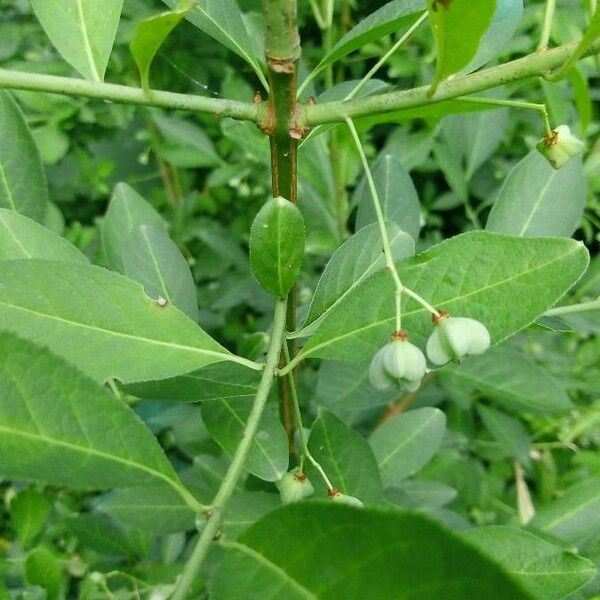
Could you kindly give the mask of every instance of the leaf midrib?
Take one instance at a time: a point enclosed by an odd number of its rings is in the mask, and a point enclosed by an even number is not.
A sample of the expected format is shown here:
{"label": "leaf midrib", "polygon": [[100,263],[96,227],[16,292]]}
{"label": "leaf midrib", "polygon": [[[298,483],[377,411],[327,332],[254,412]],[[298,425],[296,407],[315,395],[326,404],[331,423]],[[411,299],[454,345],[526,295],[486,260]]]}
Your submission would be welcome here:
{"label": "leaf midrib", "polygon": [[12,309],[22,311],[40,317],[47,319],[61,322],[69,326],[84,328],[92,331],[111,336],[120,337],[138,342],[147,343],[151,345],[162,346],[178,350],[211,356],[223,357],[224,360],[231,360],[235,362],[237,357],[231,354],[170,342],[119,332],[88,324],[70,320],[55,315],[51,315],[28,308],[19,306],[0,300],[0,306],[5,306]]}
{"label": "leaf midrib", "polygon": [[271,571],[279,576],[279,578],[285,581],[304,597],[308,600],[319,600],[318,596],[312,593],[299,582],[286,572],[283,568],[269,560],[268,558],[246,545],[238,542],[226,541],[222,544],[227,548],[235,549],[248,556],[266,567]]}
{"label": "leaf midrib", "polygon": [[0,161],[0,182],[2,183],[3,187],[6,191],[6,195],[9,203],[12,210],[17,211],[17,208],[11,191],[9,187],[4,168]]}
{"label": "leaf midrib", "polygon": [[86,23],[85,23],[82,0],[76,0],[77,6],[77,21],[82,35],[85,52],[88,64],[90,68],[92,76],[94,80],[100,82],[101,78],[96,64],[94,58]]}
{"label": "leaf midrib", "polygon": [[129,459],[84,446],[82,446],[69,442],[60,440],[37,433],[18,429],[4,425],[0,425],[0,432],[10,436],[20,437],[56,446],[80,453],[94,456],[117,463],[125,465],[131,468],[139,470],[168,483],[172,487],[179,488],[178,482],[166,474],[141,464]]}
{"label": "leaf midrib", "polygon": [[434,412],[426,420],[421,423],[421,425],[416,428],[405,438],[401,442],[398,446],[397,446],[387,455],[380,461],[378,461],[378,466],[381,470],[387,462],[397,454],[404,448],[419,434],[435,419],[439,417],[438,413]]}
{"label": "leaf midrib", "polygon": [[[280,475],[280,471],[270,456],[257,435],[255,435],[252,441],[259,449],[266,459],[272,470],[274,475],[277,477]],[[224,399],[219,398],[217,401],[222,403],[242,428],[243,430],[246,426],[246,423],[239,415],[231,405]]]}

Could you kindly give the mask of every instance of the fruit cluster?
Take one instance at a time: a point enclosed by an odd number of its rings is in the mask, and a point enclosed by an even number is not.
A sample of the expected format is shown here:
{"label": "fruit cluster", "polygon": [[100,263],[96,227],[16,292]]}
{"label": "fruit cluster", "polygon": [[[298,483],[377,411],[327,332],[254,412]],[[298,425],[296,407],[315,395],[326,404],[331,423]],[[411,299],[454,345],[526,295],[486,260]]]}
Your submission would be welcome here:
{"label": "fruit cluster", "polygon": [[[427,360],[420,348],[408,341],[408,335],[403,330],[394,333],[391,341],[376,353],[369,368],[369,380],[374,387],[380,390],[385,390],[397,385],[409,391],[415,391],[420,385],[422,379],[427,371]],[[475,319],[460,317],[451,317],[443,311],[432,318],[436,327],[426,343],[426,355],[433,364],[440,366],[452,360],[458,360],[466,355],[481,354],[490,347],[490,335],[485,325]]]}

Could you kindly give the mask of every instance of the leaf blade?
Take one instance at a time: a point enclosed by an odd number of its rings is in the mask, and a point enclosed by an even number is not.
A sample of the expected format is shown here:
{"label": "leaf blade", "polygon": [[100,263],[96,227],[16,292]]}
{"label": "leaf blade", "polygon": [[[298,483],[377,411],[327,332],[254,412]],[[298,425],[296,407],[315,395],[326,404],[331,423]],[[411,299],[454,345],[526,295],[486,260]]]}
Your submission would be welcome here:
{"label": "leaf blade", "polygon": [[230,354],[207,334],[172,305],[161,306],[146,295],[141,285],[100,267],[74,263],[66,271],[62,262],[29,259],[0,262],[0,327],[47,346],[98,381],[113,377],[125,382],[141,381],[175,376],[215,362],[226,360],[247,362]]}
{"label": "leaf blade", "polygon": [[[11,478],[40,481],[86,489],[108,489],[115,487],[133,485],[146,485],[151,481],[159,481],[178,486],[178,478],[158,443],[129,407],[120,401],[51,352],[6,332],[0,332],[0,343],[3,356],[8,357],[0,367],[0,432],[0,444],[1,468],[3,475]],[[114,427],[122,435],[106,437],[105,430]],[[52,408],[48,407],[47,398],[53,398]]]}
{"label": "leaf blade", "polygon": [[[547,238],[517,238],[486,232],[471,232],[457,236],[397,265],[400,277],[406,284],[438,308],[459,316],[468,316],[482,321],[489,328],[494,343],[498,343],[528,325],[547,309],[554,305],[585,271],[589,258],[584,245],[569,239]],[[304,358],[311,356],[357,363],[366,361],[381,347],[392,331],[394,318],[393,283],[387,273],[383,272],[371,276],[331,312],[297,356]],[[403,303],[403,322],[415,343],[423,343],[431,331],[431,320],[425,309],[410,300]],[[524,290],[528,291],[527,304],[513,304],[512,299]],[[498,257],[511,256],[514,260],[502,262],[499,269]],[[544,274],[552,281],[551,287],[544,283]]]}
{"label": "leaf blade", "polygon": [[123,0],[105,0],[101,3],[90,0],[32,0],[33,10],[53,45],[68,63],[76,69],[84,78],[96,81],[103,81],[113,45],[123,5]]}

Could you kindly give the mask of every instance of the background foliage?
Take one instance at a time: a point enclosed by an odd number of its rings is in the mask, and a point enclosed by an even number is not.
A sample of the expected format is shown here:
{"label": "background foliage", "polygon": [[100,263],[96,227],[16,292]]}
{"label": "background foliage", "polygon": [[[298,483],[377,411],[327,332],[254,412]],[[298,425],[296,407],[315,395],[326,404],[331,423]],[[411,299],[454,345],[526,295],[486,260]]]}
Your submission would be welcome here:
{"label": "background foliage", "polygon": [[[363,285],[358,275],[382,270],[380,255],[363,252],[378,241],[370,194],[348,130],[319,127],[300,145],[298,205],[306,223],[306,251],[297,289],[298,321],[308,327],[328,315],[300,352],[306,358],[298,373],[299,394],[311,451],[339,489],[374,507],[370,512],[310,502],[281,510],[275,483],[292,465],[278,411],[278,389],[273,390],[223,526],[223,547],[216,548],[196,582],[196,597],[228,598],[279,597],[396,598],[398,581],[370,577],[366,567],[348,579],[328,581],[319,570],[329,557],[368,561],[375,545],[382,572],[393,573],[402,564],[415,580],[402,583],[405,595],[424,578],[443,581],[430,597],[472,598],[475,575],[481,597],[600,598],[600,394],[600,311],[536,318],[555,303],[588,266],[582,246],[558,236],[581,240],[593,256],[589,269],[564,301],[583,302],[600,296],[598,59],[584,59],[563,82],[528,79],[486,94],[547,104],[552,124],[568,123],[587,144],[587,152],[556,173],[533,148],[543,134],[542,118],[535,111],[450,104],[358,121],[390,228],[396,261],[424,252],[401,266],[401,275],[436,304],[470,310],[487,324],[496,343],[521,331],[487,353],[429,374],[418,392],[376,391],[367,380],[368,361],[386,338],[393,317],[390,279],[381,271]],[[26,193],[14,197],[18,213],[0,196],[0,286],[9,289],[0,305],[0,328],[26,337],[33,327],[38,340],[61,357],[7,333],[0,334],[0,536],[0,598],[166,598],[194,543],[197,505],[211,503],[247,420],[260,375],[244,366],[264,357],[269,338],[273,300],[256,282],[248,257],[252,220],[271,194],[269,142],[252,123],[33,92],[0,92],[0,160]],[[182,21],[158,51],[150,77],[152,88],[251,102],[260,86],[262,25],[259,0],[237,0],[244,18],[218,43],[188,21]],[[411,22],[402,15],[345,44],[334,44],[354,25],[382,6],[376,1],[335,2],[333,41],[323,40],[307,1],[298,4],[303,47],[301,74],[320,64],[323,74],[306,85],[303,98],[342,99]],[[505,2],[502,24],[472,23],[487,33],[471,65],[438,63],[431,29],[424,25],[359,94],[426,84],[450,73],[515,58],[536,50],[545,3]],[[0,67],[35,73],[94,76],[71,48],[53,48],[44,30],[43,1],[0,0]],[[166,8],[159,0],[125,0],[114,47],[94,58],[100,76],[106,68],[106,80],[139,86],[139,74],[129,47],[139,22]],[[558,5],[551,44],[579,40],[587,18],[587,3],[563,0]],[[517,277],[520,287],[494,288],[475,309],[462,298],[479,291],[478,282],[502,280]],[[420,342],[429,334],[429,318],[413,306],[405,322]],[[450,573],[436,572],[439,547],[451,549]],[[69,429],[68,444],[55,449],[45,438]],[[26,389],[11,385],[27,369],[38,383]],[[313,468],[307,468],[318,497],[326,498],[326,488]],[[438,260],[435,278],[418,279],[428,260]],[[55,466],[39,481],[40,455]],[[103,410],[114,429],[96,427]],[[365,335],[355,333],[361,323],[378,325]],[[26,452],[23,448],[17,429],[30,432]],[[330,280],[318,281],[331,255]],[[399,507],[420,513],[410,518],[390,509]],[[258,556],[279,567],[275,576]],[[212,341],[180,313],[198,322]],[[337,544],[336,529],[349,530]]]}

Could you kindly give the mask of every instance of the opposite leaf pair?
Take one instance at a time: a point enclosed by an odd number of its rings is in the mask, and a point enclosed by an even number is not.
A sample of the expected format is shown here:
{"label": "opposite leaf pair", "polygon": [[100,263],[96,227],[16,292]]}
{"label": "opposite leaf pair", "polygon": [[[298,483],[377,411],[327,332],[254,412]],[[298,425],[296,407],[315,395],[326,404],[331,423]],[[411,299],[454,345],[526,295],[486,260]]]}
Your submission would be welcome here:
{"label": "opposite leaf pair", "polygon": [[[400,331],[392,335],[392,341],[378,351],[372,360],[369,370],[369,380],[376,389],[383,390],[398,386],[410,391],[415,391],[420,385],[421,381],[427,370],[427,363],[424,353],[416,346],[409,342],[406,332]],[[434,316],[435,329],[429,338],[426,347],[427,356],[432,363],[441,365],[469,354],[481,354],[489,348],[491,341],[487,328],[476,319],[450,317],[447,312]]]}

